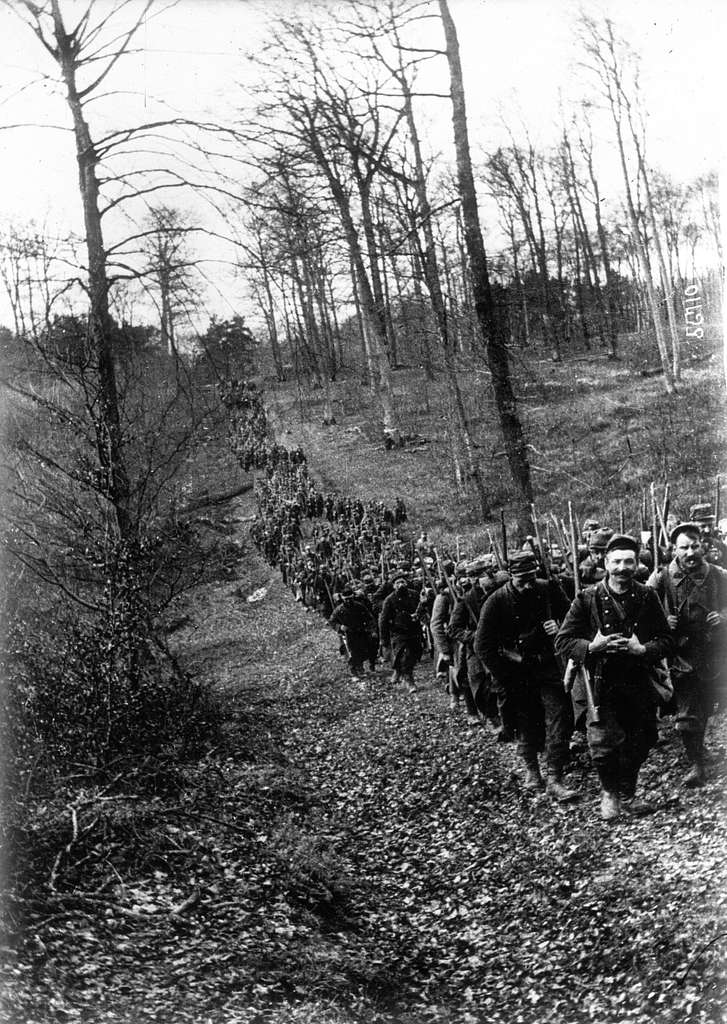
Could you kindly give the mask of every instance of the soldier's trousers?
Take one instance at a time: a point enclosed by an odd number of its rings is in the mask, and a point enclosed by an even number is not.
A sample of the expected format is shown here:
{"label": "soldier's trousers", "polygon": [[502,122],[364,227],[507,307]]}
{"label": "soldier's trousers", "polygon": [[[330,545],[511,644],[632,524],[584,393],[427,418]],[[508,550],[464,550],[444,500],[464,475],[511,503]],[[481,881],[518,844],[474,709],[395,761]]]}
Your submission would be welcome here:
{"label": "soldier's trousers", "polygon": [[347,638],[350,655],[349,660],[349,667],[354,675],[359,675],[363,669],[364,662],[368,656],[370,644],[369,635],[361,633],[355,633],[349,632]]}
{"label": "soldier's trousers", "polygon": [[674,700],[676,705],[675,728],[684,735],[688,734],[703,740],[709,716],[713,710],[714,688],[711,682],[702,678],[695,672],[683,673],[672,672],[672,679],[674,687]]}
{"label": "soldier's trousers", "polygon": [[539,751],[544,751],[547,769],[559,772],[569,760],[569,742],[573,727],[573,712],[570,697],[564,690],[560,680],[538,682],[534,680],[507,684],[512,701],[518,741],[518,752],[528,764],[536,764]]}
{"label": "soldier's trousers", "polygon": [[642,679],[630,678],[600,682],[596,689],[595,697],[599,711],[598,723],[589,715],[587,733],[590,755],[604,789],[628,798],[634,795],[640,768],[657,739],[656,711],[657,699],[650,682],[646,676]]}
{"label": "soldier's trousers", "polygon": [[490,676],[480,660],[474,652],[468,650],[466,659],[467,667],[467,677],[469,689],[472,697],[472,703],[476,712],[492,720],[497,717],[497,704],[495,694],[492,687]]}

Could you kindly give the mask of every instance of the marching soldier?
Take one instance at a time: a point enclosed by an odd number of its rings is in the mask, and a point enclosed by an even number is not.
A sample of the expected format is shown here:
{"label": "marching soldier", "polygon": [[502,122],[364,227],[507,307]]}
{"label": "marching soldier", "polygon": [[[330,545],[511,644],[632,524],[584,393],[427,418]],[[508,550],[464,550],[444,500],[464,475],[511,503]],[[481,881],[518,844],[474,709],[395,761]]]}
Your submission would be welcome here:
{"label": "marching soldier", "polygon": [[[474,641],[474,650],[493,677],[498,689],[512,701],[518,740],[518,751],[525,765],[525,788],[530,791],[546,790],[556,800],[566,802],[576,799],[579,794],[562,783],[563,769],[569,758],[568,745],[573,725],[571,700],[562,687],[562,674],[554,653],[553,640],[569,603],[557,583],[537,579],[538,563],[533,553],[524,551],[510,558],[511,580],[488,597],[481,614]],[[545,749],[546,780],[544,784],[537,755]]]}
{"label": "marching soldier", "polygon": [[659,601],[653,590],[634,580],[641,543],[633,537],[617,534],[608,543],[605,560],[606,577],[598,583],[585,589],[574,599],[555,640],[556,651],[563,660],[571,659],[589,672],[593,687],[593,708],[590,712],[587,731],[590,754],[602,786],[601,815],[604,820],[614,820],[623,808],[641,814],[651,808],[634,799],[640,769],[657,739],[656,716],[657,702],[651,676],[652,671],[673,649],[671,633]]}
{"label": "marching soldier", "polygon": [[422,651],[422,632],[420,622],[420,606],[419,595],[408,587],[408,579],[406,573],[400,572],[393,577],[393,592],[384,600],[379,619],[379,632],[384,660],[390,660],[393,670],[392,683],[406,681],[409,692],[416,692],[413,676],[414,667],[421,657]]}
{"label": "marching soldier", "polygon": [[666,614],[676,647],[670,666],[676,704],[676,730],[680,734],[691,768],[683,780],[686,787],[701,787],[706,780],[703,743],[707,722],[715,703],[724,653],[724,626],[727,621],[727,571],[706,561],[701,539],[700,523],[689,522],[677,525],[670,534],[674,557],[669,565],[652,574],[648,584],[655,588]]}
{"label": "marching soldier", "polygon": [[344,587],[341,596],[342,600],[329,619],[329,623],[342,637],[352,675],[355,679],[363,674],[365,659],[369,658],[370,639],[376,628],[374,617],[363,602],[356,600],[353,590],[349,587]]}
{"label": "marching soldier", "polygon": [[588,539],[588,556],[579,564],[579,576],[582,583],[587,585],[595,583],[604,578],[605,574],[604,564],[606,548],[613,535],[613,530],[606,528],[601,528],[590,531]]}

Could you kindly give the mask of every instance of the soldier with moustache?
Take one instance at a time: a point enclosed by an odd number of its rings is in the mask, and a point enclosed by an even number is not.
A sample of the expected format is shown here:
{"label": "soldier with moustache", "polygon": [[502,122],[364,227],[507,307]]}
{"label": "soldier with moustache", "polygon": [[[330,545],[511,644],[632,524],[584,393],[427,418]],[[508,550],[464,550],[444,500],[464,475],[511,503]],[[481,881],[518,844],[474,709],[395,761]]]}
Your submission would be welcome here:
{"label": "soldier with moustache", "polygon": [[681,738],[691,768],[683,780],[686,787],[701,787],[706,781],[704,754],[704,736],[708,720],[717,699],[721,672],[724,668],[725,644],[725,624],[727,620],[727,571],[706,561],[699,522],[685,522],[677,525],[669,534],[673,552],[671,563],[650,576],[649,585],[655,589],[666,615],[676,646],[670,665],[676,708],[676,729]]}
{"label": "soldier with moustache", "polygon": [[605,820],[617,819],[622,809],[642,814],[651,808],[635,799],[639,771],[657,739],[656,713],[657,699],[652,680],[653,669],[674,650],[671,632],[655,591],[633,579],[637,569],[640,542],[631,536],[616,535],[608,543],[605,559],[606,576],[602,581],[585,589],[574,599],[555,639],[555,651],[564,661],[570,659],[586,668],[592,681],[594,701],[599,716],[590,711],[587,729],[589,752],[602,784],[601,817]]}
{"label": "soldier with moustache", "polygon": [[[569,758],[568,745],[573,725],[572,704],[562,685],[562,673],[555,656],[553,639],[568,608],[568,600],[555,580],[537,580],[538,564],[533,552],[521,551],[510,559],[510,581],[488,597],[482,609],[474,641],[474,651],[491,674],[498,689],[511,703],[515,719],[519,753],[525,765],[524,787],[530,791],[546,790],[556,801],[567,802],[577,799],[578,794],[564,785],[562,779],[563,769]],[[541,774],[538,755],[543,748],[546,772],[545,783]]]}

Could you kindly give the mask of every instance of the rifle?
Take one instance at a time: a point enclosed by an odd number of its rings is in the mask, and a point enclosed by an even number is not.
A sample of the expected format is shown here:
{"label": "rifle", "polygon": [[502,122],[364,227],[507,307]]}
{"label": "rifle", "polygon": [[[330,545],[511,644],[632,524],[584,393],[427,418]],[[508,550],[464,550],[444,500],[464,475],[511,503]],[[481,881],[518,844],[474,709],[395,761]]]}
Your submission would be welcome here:
{"label": "rifle", "polygon": [[538,548],[542,567],[548,580],[552,578],[551,568],[550,566],[549,557],[546,559],[545,553],[542,542],[535,506],[533,502],[531,505],[531,516],[535,531],[536,541]]}
{"label": "rifle", "polygon": [[[667,523],[670,506],[670,486],[668,480],[665,483],[665,492],[662,513],[662,520],[665,525]],[[664,534],[665,546],[669,544],[669,538],[666,532],[666,525]]]}
{"label": "rifle", "polygon": [[580,676],[583,683],[590,722],[589,724],[596,724],[600,723],[600,708],[595,703],[594,695],[589,671],[584,665],[576,663],[572,658],[568,660],[563,681],[566,692],[570,693],[573,688],[576,678]]}
{"label": "rifle", "polygon": [[641,533],[646,532],[646,489],[642,487],[642,499],[640,511],[640,529]]}
{"label": "rifle", "polygon": [[351,659],[351,653],[347,637],[347,630],[345,626],[341,626],[338,631],[341,638],[343,647],[345,648],[346,654],[349,660]]}
{"label": "rifle", "polygon": [[623,535],[625,532],[625,521],[623,503],[621,499],[619,499],[619,532]]}
{"label": "rifle", "polygon": [[651,486],[652,522],[652,548],[654,568],[654,572],[657,572],[659,568],[659,551],[660,551],[657,527],[657,506],[655,494],[655,486],[652,481]]}
{"label": "rifle", "polygon": [[499,569],[504,570],[504,564],[490,528],[487,529],[491,550],[494,554]]}
{"label": "rifle", "polygon": [[571,547],[573,557],[574,579],[575,595],[577,596],[580,592],[580,582],[578,568],[578,553],[574,515],[573,510],[572,503],[569,499],[568,505]]}
{"label": "rifle", "polygon": [[[651,486],[652,490],[652,499],[657,518],[659,524],[660,534],[664,539],[664,547],[668,546],[668,538],[664,519],[661,508],[656,497],[655,485],[652,482]],[[665,505],[668,498],[668,490],[665,498]],[[668,484],[665,486],[668,488]]]}
{"label": "rifle", "polygon": [[715,527],[719,528],[720,514],[721,486],[721,479],[719,473],[716,477],[714,500],[715,522]]}
{"label": "rifle", "polygon": [[321,578],[324,584],[329,599],[332,612],[335,607],[331,591],[325,576],[321,572]]}
{"label": "rifle", "polygon": [[564,524],[560,523],[554,513],[550,513],[556,533],[559,545],[563,553],[563,557],[571,563],[571,567],[575,572],[575,559],[571,550],[570,545],[566,540]]}
{"label": "rifle", "polygon": [[502,544],[504,564],[504,568],[507,570],[509,566],[507,539],[507,534],[504,509],[501,509],[500,517],[501,521],[502,540]]}

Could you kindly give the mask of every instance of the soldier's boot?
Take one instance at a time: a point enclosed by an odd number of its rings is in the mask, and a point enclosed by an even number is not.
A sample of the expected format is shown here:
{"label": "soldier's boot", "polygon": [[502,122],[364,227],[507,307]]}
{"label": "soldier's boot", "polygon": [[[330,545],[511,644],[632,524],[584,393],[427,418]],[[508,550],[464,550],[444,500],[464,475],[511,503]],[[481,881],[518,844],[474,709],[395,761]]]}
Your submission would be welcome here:
{"label": "soldier's boot", "polygon": [[562,781],[562,771],[555,769],[549,769],[546,774],[546,781],[545,788],[548,795],[559,802],[564,803],[572,802],[578,800],[580,795],[577,791],[564,785]]}
{"label": "soldier's boot", "polygon": [[581,730],[574,730],[569,742],[569,749],[571,753],[580,753],[585,751],[588,747],[586,734]]}
{"label": "soldier's boot", "polygon": [[681,735],[686,754],[691,764],[691,768],[682,781],[686,788],[701,788],[707,782],[702,736],[686,732]]}
{"label": "soldier's boot", "polygon": [[417,692],[418,688],[416,685],[412,674],[405,674],[403,672],[401,677],[403,682],[405,682],[408,693],[413,693]]}
{"label": "soldier's boot", "polygon": [[620,802],[621,810],[628,814],[637,817],[645,816],[655,812],[656,807],[647,801],[641,800],[634,796],[629,797],[621,797]]}
{"label": "soldier's boot", "polygon": [[523,782],[524,791],[533,793],[542,792],[545,788],[545,784],[541,774],[537,760],[525,762],[525,776]]}
{"label": "soldier's boot", "polygon": [[620,813],[620,801],[617,793],[604,790],[602,793],[600,807],[600,815],[603,821],[611,821],[617,819]]}

